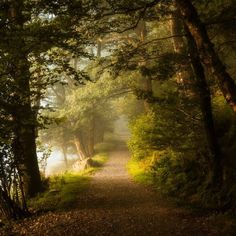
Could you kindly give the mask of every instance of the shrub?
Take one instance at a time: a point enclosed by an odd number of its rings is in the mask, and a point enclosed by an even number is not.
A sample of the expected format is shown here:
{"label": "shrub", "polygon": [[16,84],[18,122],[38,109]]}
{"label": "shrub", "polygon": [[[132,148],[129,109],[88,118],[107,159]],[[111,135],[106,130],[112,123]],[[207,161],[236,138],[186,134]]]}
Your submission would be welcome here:
{"label": "shrub", "polygon": [[143,159],[148,156],[150,156],[155,149],[154,141],[157,137],[154,136],[159,135],[156,131],[157,126],[156,125],[156,117],[155,113],[151,112],[147,114],[141,115],[130,123],[131,137],[128,143],[128,146],[134,158],[139,160]]}

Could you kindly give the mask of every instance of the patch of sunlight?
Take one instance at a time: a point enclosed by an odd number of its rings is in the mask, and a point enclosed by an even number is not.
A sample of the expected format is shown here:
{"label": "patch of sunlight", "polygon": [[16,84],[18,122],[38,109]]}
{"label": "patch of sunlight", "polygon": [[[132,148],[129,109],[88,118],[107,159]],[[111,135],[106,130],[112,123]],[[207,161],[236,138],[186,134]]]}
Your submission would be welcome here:
{"label": "patch of sunlight", "polygon": [[139,161],[132,159],[128,161],[127,167],[128,171],[130,175],[131,175],[134,180],[140,183],[149,184],[153,184],[153,177],[151,172],[150,171],[150,166],[145,163],[143,163]]}

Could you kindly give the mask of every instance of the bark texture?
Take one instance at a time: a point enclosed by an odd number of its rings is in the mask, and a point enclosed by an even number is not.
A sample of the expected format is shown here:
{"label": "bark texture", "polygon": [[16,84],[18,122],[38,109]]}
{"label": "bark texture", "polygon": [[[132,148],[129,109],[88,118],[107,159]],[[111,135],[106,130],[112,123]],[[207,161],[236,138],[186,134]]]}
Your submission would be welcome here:
{"label": "bark texture", "polygon": [[[190,86],[190,91],[193,83],[193,82],[191,78],[193,77],[192,70],[189,64],[188,65],[185,61],[180,63],[178,72],[177,73],[177,82],[178,84],[183,90],[186,93]],[[183,23],[181,19],[180,20],[178,11],[175,11],[170,21],[170,26],[171,34],[174,35],[181,35],[183,31]],[[173,40],[173,44],[174,52],[177,54],[181,55],[185,55],[186,53],[186,44],[184,38],[185,37],[174,37]],[[174,5],[176,5],[174,0]]]}
{"label": "bark texture", "polygon": [[11,76],[14,80],[15,85],[14,104],[15,108],[12,112],[12,116],[15,122],[14,133],[14,153],[16,160],[19,164],[20,170],[23,174],[24,186],[27,197],[33,197],[42,190],[42,186],[39,169],[36,151],[36,117],[35,113],[32,109],[31,102],[30,79],[30,66],[28,60],[28,50],[25,43],[23,31],[25,20],[22,13],[23,9],[23,1],[12,1],[9,10],[9,17],[14,23],[11,30],[16,32],[16,37],[10,39],[12,45],[15,46],[8,50],[11,57],[11,63],[15,70],[11,72]]}
{"label": "bark texture", "polygon": [[[148,70],[147,65],[147,60],[145,55],[144,54],[143,60],[144,61],[140,63],[141,69],[141,73],[143,77],[142,84],[143,89],[146,95],[144,95],[148,98],[153,96],[153,92],[152,79],[151,77],[147,75]],[[145,43],[146,38],[148,33],[147,30],[146,23],[143,19],[139,24],[136,30],[136,33],[139,37],[139,39],[141,43]],[[144,102],[144,108],[147,113],[151,108],[151,105],[148,99],[144,99],[143,104]]]}
{"label": "bark texture", "polygon": [[19,169],[23,176],[23,181],[25,192],[27,197],[32,197],[38,194],[42,190],[42,186],[39,169],[36,151],[36,145],[35,138],[36,140],[35,129],[35,125],[29,122],[32,119],[30,107],[25,107],[24,112],[22,108],[20,112],[15,114],[14,121],[15,119],[15,128],[14,133],[15,135],[13,149],[14,155],[16,160],[19,164]]}
{"label": "bark texture", "polygon": [[221,90],[228,104],[230,105],[234,112],[236,112],[236,85],[233,79],[226,70],[226,68],[220,59],[214,48],[214,46],[211,42],[208,35],[207,31],[204,25],[201,21],[197,12],[191,1],[187,0],[176,0],[176,4],[187,27],[193,38],[196,43],[200,56],[202,62],[211,72],[217,80],[219,84]]}
{"label": "bark texture", "polygon": [[212,156],[212,162],[211,173],[212,171],[211,179],[211,183],[214,187],[217,186],[221,186],[223,178],[222,152],[217,138],[213,115],[212,113],[211,96],[209,86],[208,86],[204,71],[197,49],[197,47],[193,38],[187,29],[187,37],[189,52],[193,69],[195,75],[198,92],[203,119],[206,134],[209,148],[211,152]]}

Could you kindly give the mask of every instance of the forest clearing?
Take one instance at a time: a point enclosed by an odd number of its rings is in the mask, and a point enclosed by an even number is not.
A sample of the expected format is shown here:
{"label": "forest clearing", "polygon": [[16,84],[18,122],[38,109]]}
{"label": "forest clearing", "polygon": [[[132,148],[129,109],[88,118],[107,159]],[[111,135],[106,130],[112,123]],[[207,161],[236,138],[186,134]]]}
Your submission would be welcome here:
{"label": "forest clearing", "polygon": [[236,66],[236,0],[230,0],[61,0],[0,0],[0,235],[172,235],[236,235]]}

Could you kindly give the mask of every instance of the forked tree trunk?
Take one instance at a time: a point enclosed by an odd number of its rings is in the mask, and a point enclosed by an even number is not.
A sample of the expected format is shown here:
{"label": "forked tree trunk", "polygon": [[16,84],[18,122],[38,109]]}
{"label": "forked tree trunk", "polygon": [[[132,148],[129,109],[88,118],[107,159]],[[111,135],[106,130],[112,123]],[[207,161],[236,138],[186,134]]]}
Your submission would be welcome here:
{"label": "forked tree trunk", "polygon": [[210,40],[206,29],[204,25],[201,21],[195,8],[190,0],[175,0],[178,8],[185,23],[195,42],[199,53],[201,61],[211,72],[219,83],[219,86],[227,102],[231,107],[236,114],[236,86],[235,82],[226,70],[226,69],[215,50],[213,45]]}
{"label": "forked tree trunk", "polygon": [[86,150],[85,148],[82,140],[81,137],[79,137],[78,135],[74,137],[74,142],[77,152],[79,159],[81,160],[85,159],[88,155],[87,156]]}
{"label": "forked tree trunk", "polygon": [[211,178],[211,184],[215,187],[219,187],[222,185],[223,177],[222,153],[217,137],[215,129],[214,121],[212,112],[211,97],[210,91],[207,82],[204,71],[198,52],[197,47],[193,38],[187,29],[187,38],[189,51],[191,59],[192,66],[195,74],[196,82],[198,89],[200,104],[204,123],[208,144],[212,155]]}

